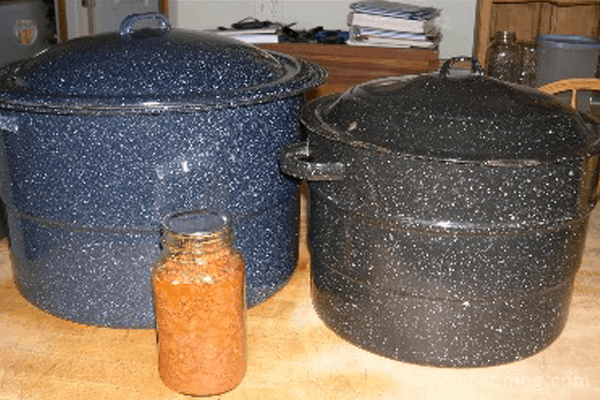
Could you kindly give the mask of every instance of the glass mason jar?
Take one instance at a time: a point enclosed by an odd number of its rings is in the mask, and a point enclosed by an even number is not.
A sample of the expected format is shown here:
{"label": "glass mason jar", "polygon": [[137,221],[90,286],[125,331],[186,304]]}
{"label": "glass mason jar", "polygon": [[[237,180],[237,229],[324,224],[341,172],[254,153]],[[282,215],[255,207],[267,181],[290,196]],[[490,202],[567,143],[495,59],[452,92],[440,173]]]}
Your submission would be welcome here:
{"label": "glass mason jar", "polygon": [[488,48],[486,56],[487,74],[492,77],[509,82],[517,83],[519,79],[521,52],[520,46],[516,42],[516,37],[515,32],[503,31],[498,31],[495,35]]}
{"label": "glass mason jar", "polygon": [[184,211],[170,215],[163,222],[161,243],[163,249],[157,260],[152,274],[159,353],[159,371],[161,379],[166,386],[180,393],[191,395],[213,395],[231,390],[241,382],[246,369],[245,298],[245,272],[243,256],[232,246],[232,231],[229,217],[221,212],[201,211]]}
{"label": "glass mason jar", "polygon": [[525,85],[533,87],[535,85],[536,73],[536,44],[535,41],[521,43],[521,69],[519,79],[519,83]]}

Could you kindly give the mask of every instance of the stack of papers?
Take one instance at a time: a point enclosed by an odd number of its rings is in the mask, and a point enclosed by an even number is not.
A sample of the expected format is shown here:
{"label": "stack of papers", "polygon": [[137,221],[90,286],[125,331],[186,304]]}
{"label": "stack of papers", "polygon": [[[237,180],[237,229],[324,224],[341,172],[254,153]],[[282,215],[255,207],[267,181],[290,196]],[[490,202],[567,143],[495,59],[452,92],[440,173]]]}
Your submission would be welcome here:
{"label": "stack of papers", "polygon": [[437,25],[437,19],[440,14],[440,10],[432,7],[425,7],[392,1],[378,0],[365,0],[350,4],[351,11],[348,16],[348,24],[350,28],[350,37],[347,43],[350,45],[363,46],[392,47],[415,47],[432,49],[437,48],[441,39],[440,29]]}

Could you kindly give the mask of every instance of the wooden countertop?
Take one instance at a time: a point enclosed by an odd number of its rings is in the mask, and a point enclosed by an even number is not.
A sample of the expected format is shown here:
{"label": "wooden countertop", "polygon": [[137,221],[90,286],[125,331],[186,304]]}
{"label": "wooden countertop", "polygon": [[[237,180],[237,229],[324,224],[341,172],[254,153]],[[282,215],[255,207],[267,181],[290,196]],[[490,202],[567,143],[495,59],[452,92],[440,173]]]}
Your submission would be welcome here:
{"label": "wooden countertop", "polygon": [[[530,358],[503,366],[469,369],[453,369],[418,366],[386,359],[360,349],[342,340],[325,327],[313,310],[309,294],[309,255],[304,234],[301,240],[298,268],[289,283],[277,295],[248,311],[248,371],[241,385],[229,393],[216,397],[224,400],[237,399],[285,400],[290,399],[461,399],[599,399],[600,392],[600,206],[592,214],[582,265],[578,274],[568,323],[562,335],[549,348]],[[21,297],[11,279],[8,243],[6,237],[0,244],[0,400],[141,399],[182,399],[187,397],[173,392],[164,386],[158,377],[156,340],[154,330],[123,330],[86,326],[56,318],[35,308]]]}

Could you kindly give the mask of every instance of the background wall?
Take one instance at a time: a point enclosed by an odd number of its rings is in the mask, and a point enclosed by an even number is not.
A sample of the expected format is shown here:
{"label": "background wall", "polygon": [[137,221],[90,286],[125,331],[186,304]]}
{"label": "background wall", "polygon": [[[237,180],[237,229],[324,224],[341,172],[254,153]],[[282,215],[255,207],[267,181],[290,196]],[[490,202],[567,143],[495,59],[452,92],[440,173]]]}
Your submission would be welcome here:
{"label": "background wall", "polygon": [[[27,58],[48,47],[51,41],[54,37],[54,27],[50,25],[48,14],[48,7],[43,0],[21,0],[17,1],[4,1],[0,2],[0,66],[16,60]],[[21,45],[17,43],[13,37],[13,29],[18,20],[35,20],[38,33],[35,42],[29,45]]]}
{"label": "background wall", "polygon": [[[171,22],[173,26],[188,29],[214,29],[220,26],[228,26],[237,21],[249,16],[288,24],[295,22],[294,29],[310,29],[320,25],[327,29],[349,29],[346,23],[350,4],[357,0],[216,0],[170,0]],[[472,54],[476,7],[476,0],[402,0],[408,3],[441,8],[442,14],[439,23],[442,29],[443,38],[440,48],[440,58],[447,58],[452,56]],[[269,14],[270,9],[275,9],[275,15]]]}

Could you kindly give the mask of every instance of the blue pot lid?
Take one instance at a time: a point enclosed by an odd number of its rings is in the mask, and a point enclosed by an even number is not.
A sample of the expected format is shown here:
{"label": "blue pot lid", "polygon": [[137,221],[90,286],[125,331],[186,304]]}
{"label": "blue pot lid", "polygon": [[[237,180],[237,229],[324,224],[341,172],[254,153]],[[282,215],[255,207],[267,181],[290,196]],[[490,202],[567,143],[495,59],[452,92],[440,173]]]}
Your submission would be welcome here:
{"label": "blue pot lid", "polygon": [[303,124],[314,133],[355,147],[404,157],[460,163],[476,163],[491,166],[529,166],[569,159],[600,152],[600,135],[597,120],[581,115],[551,96],[529,87],[508,83],[483,75],[480,69],[477,73],[450,75],[444,66],[439,73],[414,76],[391,77],[370,81],[356,86],[344,93],[317,98],[303,107],[300,118]]}
{"label": "blue pot lid", "polygon": [[[118,32],[74,39],[51,47],[29,59],[12,63],[0,70],[0,107],[7,108],[29,109],[38,112],[130,112],[195,111],[265,102],[297,95],[322,83],[327,75],[323,68],[289,55],[268,51],[226,36],[208,32],[172,29],[165,17],[159,14],[134,14],[124,19]],[[136,25],[148,24],[156,23],[156,27],[136,29]]]}

